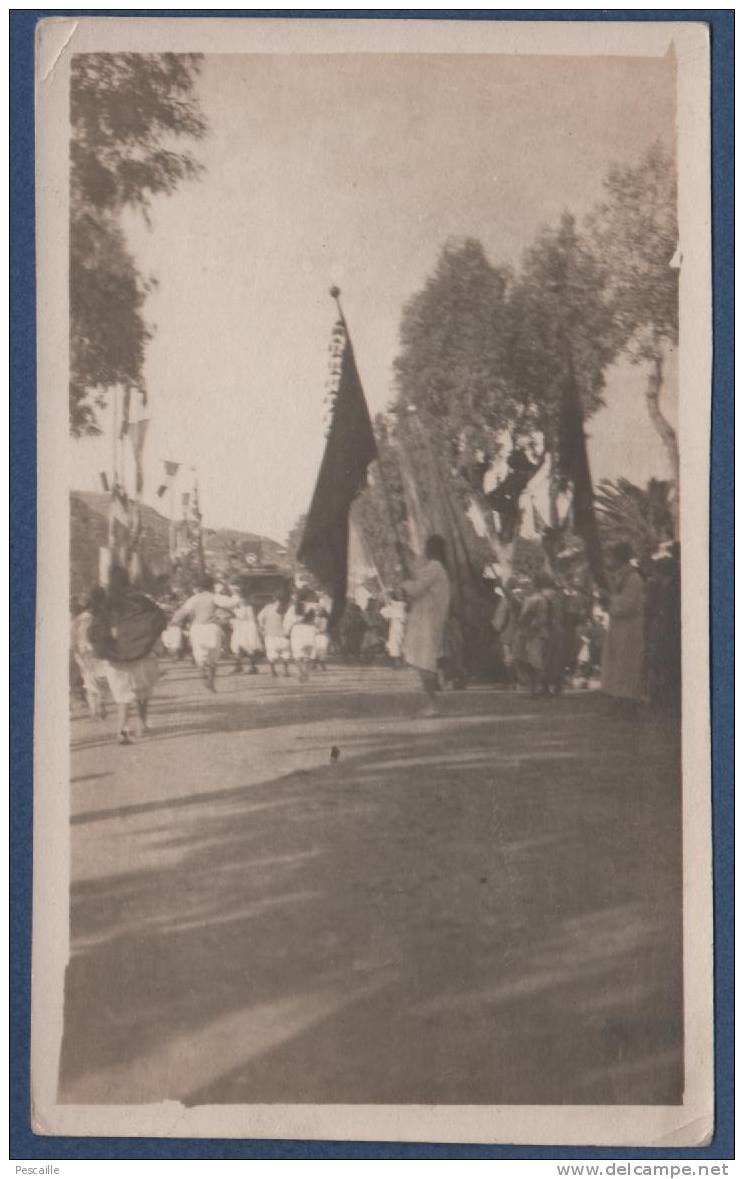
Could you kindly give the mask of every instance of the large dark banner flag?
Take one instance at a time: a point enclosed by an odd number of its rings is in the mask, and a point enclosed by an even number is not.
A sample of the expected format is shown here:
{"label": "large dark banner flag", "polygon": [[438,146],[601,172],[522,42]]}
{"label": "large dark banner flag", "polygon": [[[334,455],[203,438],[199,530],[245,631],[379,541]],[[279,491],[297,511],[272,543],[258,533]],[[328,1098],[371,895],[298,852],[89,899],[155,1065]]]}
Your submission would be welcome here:
{"label": "large dark banner flag", "polygon": [[606,577],[602,552],[594,508],[594,497],[584,428],[583,413],[573,362],[569,356],[562,390],[560,412],[560,464],[563,474],[573,485],[573,501],[572,508],[574,529],[584,544],[588,564],[596,585],[601,588],[606,588]]}
{"label": "large dark banner flag", "polygon": [[368,465],[377,457],[377,448],[367,405],[357,370],[352,347],[345,324],[341,321],[333,331],[337,346],[334,384],[335,388],[326,445],[297,558],[316,576],[333,598],[332,625],[343,612],[347,590],[349,527],[349,513],[352,502],[365,485]]}

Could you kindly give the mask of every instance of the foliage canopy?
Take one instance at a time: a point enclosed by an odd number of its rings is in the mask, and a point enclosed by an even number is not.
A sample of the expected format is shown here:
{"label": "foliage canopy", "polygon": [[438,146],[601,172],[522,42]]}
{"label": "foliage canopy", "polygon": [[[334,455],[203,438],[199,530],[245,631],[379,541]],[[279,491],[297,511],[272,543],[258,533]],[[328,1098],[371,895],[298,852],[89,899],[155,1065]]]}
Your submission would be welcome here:
{"label": "foliage canopy", "polygon": [[120,214],[126,207],[138,209],[147,217],[154,196],[171,194],[182,181],[197,177],[201,169],[191,154],[180,147],[184,139],[199,140],[207,129],[199,110],[194,86],[200,67],[199,54],[75,54],[72,58],[70,108],[72,131],[70,150],[70,423],[73,436],[99,433],[97,412],[105,403],[107,389],[118,384],[146,396],[143,373],[145,346],[152,333],[143,316],[143,303],[152,284],[138,273],[121,228]]}

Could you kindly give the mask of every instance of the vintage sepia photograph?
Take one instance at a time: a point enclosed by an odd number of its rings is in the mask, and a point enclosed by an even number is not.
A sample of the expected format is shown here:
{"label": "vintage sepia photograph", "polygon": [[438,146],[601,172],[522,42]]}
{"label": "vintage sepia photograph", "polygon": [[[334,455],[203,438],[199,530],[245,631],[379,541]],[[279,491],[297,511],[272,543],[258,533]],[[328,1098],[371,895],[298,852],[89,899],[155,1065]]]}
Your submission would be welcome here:
{"label": "vintage sepia photograph", "polygon": [[40,233],[49,233],[39,405],[55,490],[40,493],[40,577],[51,613],[39,621],[42,708],[37,730],[37,823],[55,820],[37,892],[34,1100],[37,1133],[209,1134],[696,1145],[712,1134],[709,773],[707,739],[707,434],[711,400],[707,110],[707,41],[704,26],[441,22],[108,20],[43,21],[38,46]]}

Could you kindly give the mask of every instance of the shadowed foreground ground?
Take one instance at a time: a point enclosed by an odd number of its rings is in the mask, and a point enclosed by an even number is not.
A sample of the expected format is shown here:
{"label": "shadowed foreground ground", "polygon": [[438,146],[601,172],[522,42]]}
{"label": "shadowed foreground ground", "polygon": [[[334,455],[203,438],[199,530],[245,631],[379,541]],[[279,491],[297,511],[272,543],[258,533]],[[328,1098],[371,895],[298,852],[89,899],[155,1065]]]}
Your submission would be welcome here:
{"label": "shadowed foreground ground", "polygon": [[[139,1103],[174,1098],[189,1104],[263,1102],[522,1103],[676,1103],[682,1096],[681,903],[680,787],[675,733],[663,726],[606,719],[599,697],[583,694],[546,702],[484,689],[446,696],[446,719],[415,720],[419,702],[408,673],[337,668],[306,686],[260,677],[219,677],[217,696],[206,695],[192,670],[178,665],[160,682],[153,710],[154,734],[130,749],[111,745],[111,723],[73,720],[71,956],[68,977],[59,1100],[84,1103]],[[342,749],[339,763],[328,762],[333,744]]]}

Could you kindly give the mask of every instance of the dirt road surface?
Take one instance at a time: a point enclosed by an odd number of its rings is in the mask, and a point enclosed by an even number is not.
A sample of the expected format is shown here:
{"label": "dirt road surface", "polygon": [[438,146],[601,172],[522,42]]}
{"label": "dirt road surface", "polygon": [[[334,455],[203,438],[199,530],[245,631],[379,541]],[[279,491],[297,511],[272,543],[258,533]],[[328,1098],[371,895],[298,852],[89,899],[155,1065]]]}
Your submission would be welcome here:
{"label": "dirt road surface", "polygon": [[662,724],[609,719],[597,694],[576,692],[547,701],[483,687],[446,695],[442,719],[416,719],[421,702],[409,672],[333,667],[304,686],[267,675],[230,677],[222,666],[216,695],[207,694],[192,667],[169,664],[152,703],[152,734],[127,748],[113,744],[113,722],[73,718],[71,936],[59,1100],[78,1103],[140,1103],[176,1098],[187,1104],[263,1102],[504,1103],[675,1103],[682,1095],[681,900],[680,784],[675,732]]}

